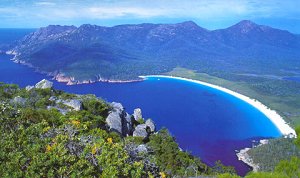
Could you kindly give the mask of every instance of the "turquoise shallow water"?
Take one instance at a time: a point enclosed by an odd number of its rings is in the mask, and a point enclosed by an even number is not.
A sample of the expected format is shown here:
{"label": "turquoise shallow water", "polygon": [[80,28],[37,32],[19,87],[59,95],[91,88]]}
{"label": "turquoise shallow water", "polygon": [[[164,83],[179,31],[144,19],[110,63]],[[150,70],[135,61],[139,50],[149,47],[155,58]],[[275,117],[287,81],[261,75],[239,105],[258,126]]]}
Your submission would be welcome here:
{"label": "turquoise shallow water", "polygon": [[[121,102],[126,108],[129,113],[132,113],[134,108],[141,107],[145,118],[152,118],[156,123],[159,128],[163,127],[167,127],[176,138],[179,143],[181,148],[190,152],[195,155],[199,156],[202,160],[211,165],[217,160],[220,160],[227,165],[233,165],[238,171],[240,175],[244,175],[250,168],[236,159],[235,150],[251,146],[253,140],[257,140],[261,138],[278,137],[281,135],[278,130],[267,117],[255,108],[241,100],[218,90],[205,86],[191,82],[181,80],[155,77],[151,77],[142,82],[126,83],[98,83],[83,85],[67,86],[61,83],[54,82],[55,88],[64,90],[69,92],[83,94],[92,93],[108,101],[112,101]],[[0,81],[19,84],[21,87],[34,84],[47,76],[34,72],[33,69],[14,63],[8,60],[10,57],[6,55],[0,55]]]}

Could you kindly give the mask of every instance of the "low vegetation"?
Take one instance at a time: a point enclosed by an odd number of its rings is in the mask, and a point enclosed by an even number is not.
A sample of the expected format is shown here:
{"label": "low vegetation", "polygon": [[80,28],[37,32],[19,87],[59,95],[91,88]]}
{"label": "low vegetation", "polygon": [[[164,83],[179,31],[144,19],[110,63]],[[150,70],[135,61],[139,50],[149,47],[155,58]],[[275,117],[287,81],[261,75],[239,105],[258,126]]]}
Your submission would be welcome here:
{"label": "low vegetation", "polygon": [[294,157],[299,157],[300,159],[300,150],[295,144],[295,139],[287,138],[280,138],[278,139],[272,139],[268,141],[268,144],[261,145],[255,148],[251,149],[247,152],[252,159],[254,163],[255,164],[259,165],[259,171],[274,171],[279,162],[286,159],[289,160],[293,158]]}
{"label": "low vegetation", "polygon": [[[180,150],[175,140],[165,128],[152,135],[147,139],[129,136],[123,137],[116,133],[108,131],[105,121],[111,108],[110,104],[92,95],[86,95],[82,96],[69,94],[53,89],[40,89],[34,88],[29,90],[21,89],[16,85],[11,85],[0,83],[0,130],[1,134],[0,145],[0,173],[1,177],[109,177],[155,177],[213,175],[223,173],[234,174],[234,170],[230,167],[226,167],[221,164],[216,164],[215,168],[211,168],[195,157],[186,152]],[[82,101],[82,109],[77,111],[61,103],[57,104],[57,101],[63,101],[70,99],[76,99]]]}

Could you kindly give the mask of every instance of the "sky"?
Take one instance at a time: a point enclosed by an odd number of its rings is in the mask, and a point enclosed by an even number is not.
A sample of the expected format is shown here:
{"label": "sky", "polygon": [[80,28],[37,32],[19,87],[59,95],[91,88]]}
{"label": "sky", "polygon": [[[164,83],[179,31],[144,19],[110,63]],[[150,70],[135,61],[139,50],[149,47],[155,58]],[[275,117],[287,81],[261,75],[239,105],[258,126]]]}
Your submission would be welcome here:
{"label": "sky", "polygon": [[200,26],[210,30],[226,28],[237,23],[242,20],[251,20],[258,24],[270,26],[290,31],[290,32],[300,34],[300,0],[0,0],[0,28],[35,28],[49,25],[51,24],[80,26],[82,24],[94,24],[104,26],[112,26],[122,24],[153,23],[177,23],[185,21],[194,21]]}

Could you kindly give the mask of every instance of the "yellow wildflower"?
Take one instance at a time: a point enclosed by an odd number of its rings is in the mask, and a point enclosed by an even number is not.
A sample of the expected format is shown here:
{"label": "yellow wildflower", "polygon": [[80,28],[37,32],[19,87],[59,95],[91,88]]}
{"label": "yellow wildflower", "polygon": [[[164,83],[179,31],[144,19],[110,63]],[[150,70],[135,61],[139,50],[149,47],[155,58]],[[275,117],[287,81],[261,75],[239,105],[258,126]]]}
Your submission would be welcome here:
{"label": "yellow wildflower", "polygon": [[141,166],[142,163],[141,162],[137,162],[135,161],[133,165],[136,166]]}
{"label": "yellow wildflower", "polygon": [[80,125],[80,121],[76,120],[72,120],[71,123],[77,127]]}
{"label": "yellow wildflower", "polygon": [[95,146],[93,146],[92,149],[92,154],[95,155],[97,151],[97,147]]}
{"label": "yellow wildflower", "polygon": [[148,176],[149,178],[153,178],[155,177],[151,174],[152,173],[148,171]]}
{"label": "yellow wildflower", "polygon": [[52,149],[53,148],[49,145],[47,145],[46,148],[46,152],[50,152]]}
{"label": "yellow wildflower", "polygon": [[44,128],[43,127],[43,132],[47,132],[51,127],[49,126]]}
{"label": "yellow wildflower", "polygon": [[112,138],[107,138],[107,142],[111,144],[113,143],[113,142]]}
{"label": "yellow wildflower", "polygon": [[166,178],[166,174],[163,172],[158,173],[160,174],[161,178]]}

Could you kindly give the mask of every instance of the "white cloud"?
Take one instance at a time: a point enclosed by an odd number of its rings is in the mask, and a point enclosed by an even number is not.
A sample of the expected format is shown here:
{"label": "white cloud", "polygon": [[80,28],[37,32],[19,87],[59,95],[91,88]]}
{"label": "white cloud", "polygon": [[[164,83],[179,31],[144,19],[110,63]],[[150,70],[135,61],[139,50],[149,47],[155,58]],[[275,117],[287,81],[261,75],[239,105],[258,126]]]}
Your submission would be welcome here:
{"label": "white cloud", "polygon": [[169,12],[165,12],[164,10],[156,9],[151,9],[140,7],[90,7],[83,10],[88,14],[89,17],[96,18],[100,18],[98,19],[105,18],[112,18],[128,16],[133,16],[142,18],[153,17],[164,15]]}
{"label": "white cloud", "polygon": [[42,6],[54,6],[57,4],[53,2],[44,1],[40,1],[42,2],[36,2],[35,5]]}
{"label": "white cloud", "polygon": [[43,0],[37,1],[33,0],[29,0],[25,2],[20,0],[10,0],[15,3],[0,3],[0,16],[4,21],[7,16],[9,21],[12,20],[12,17],[18,17],[20,22],[25,19],[45,23],[54,23],[63,21],[72,23],[74,21],[83,22],[97,20],[108,20],[121,19],[129,22],[133,19],[137,19],[141,20],[154,18],[161,19],[167,18],[172,19],[186,19],[202,21],[221,21],[231,19],[244,19],[267,18],[272,18],[276,17],[283,18],[300,18],[300,1],[298,0],[263,0],[265,1],[257,0],[201,0],[197,1],[193,0],[124,0],[103,0],[99,1],[89,0],[74,0],[70,1],[66,0]]}

